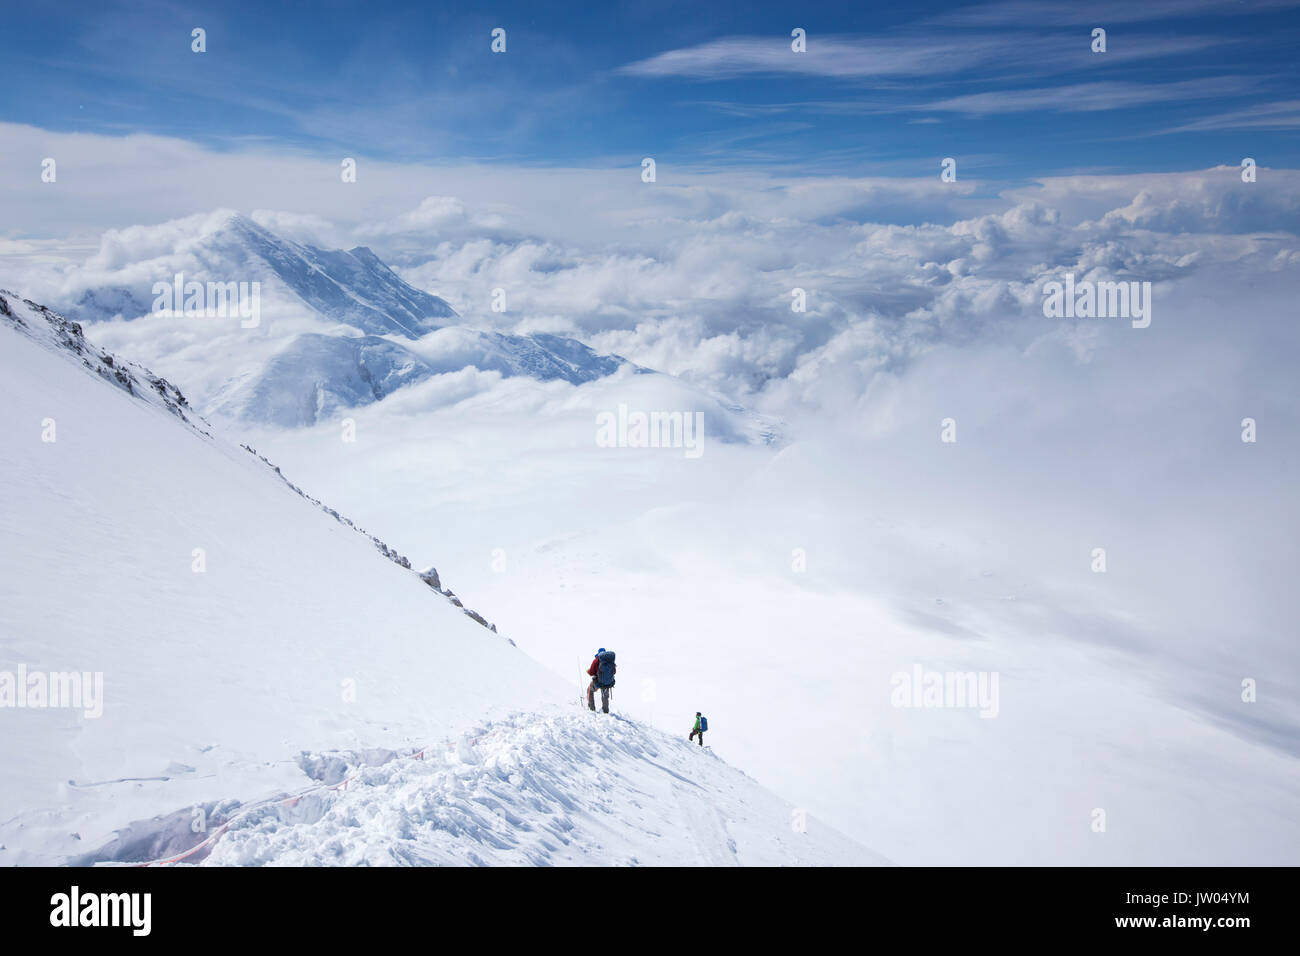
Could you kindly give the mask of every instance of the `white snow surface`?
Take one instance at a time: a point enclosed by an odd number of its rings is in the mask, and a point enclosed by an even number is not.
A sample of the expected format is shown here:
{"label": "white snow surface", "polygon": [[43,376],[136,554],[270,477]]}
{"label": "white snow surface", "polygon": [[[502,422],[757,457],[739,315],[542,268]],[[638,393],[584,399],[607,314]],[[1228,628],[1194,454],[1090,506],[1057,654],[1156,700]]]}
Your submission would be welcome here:
{"label": "white snow surface", "polygon": [[258,809],[229,828],[205,862],[209,864],[344,865],[545,865],[600,864],[651,865],[841,865],[886,862],[815,821],[804,831],[797,812],[704,748],[665,735],[619,715],[577,713],[543,718],[527,713],[487,724],[427,750],[421,759],[400,759],[362,770],[345,788],[330,789],[289,806],[280,803]]}
{"label": "white snow surface", "polygon": [[[578,712],[576,683],[562,680],[378,552],[371,540],[303,498],[259,460],[188,414],[189,428],[169,406],[165,388],[127,390],[82,366],[102,364],[102,353],[87,345],[88,357],[69,351],[45,314],[7,293],[0,330],[0,671],[102,673],[103,716],[69,708],[0,707],[0,863],[135,862],[181,853],[201,839],[190,827],[199,808],[212,825],[233,821],[212,851],[216,863],[864,863],[880,858],[810,820],[806,833],[795,832],[792,808],[710,755],[630,721]],[[281,819],[249,810],[261,801],[299,793],[359,766],[373,764],[345,791],[328,791],[295,803],[301,816]],[[421,762],[400,757],[431,744],[436,754]],[[446,740],[457,741],[452,754],[436,750]]]}

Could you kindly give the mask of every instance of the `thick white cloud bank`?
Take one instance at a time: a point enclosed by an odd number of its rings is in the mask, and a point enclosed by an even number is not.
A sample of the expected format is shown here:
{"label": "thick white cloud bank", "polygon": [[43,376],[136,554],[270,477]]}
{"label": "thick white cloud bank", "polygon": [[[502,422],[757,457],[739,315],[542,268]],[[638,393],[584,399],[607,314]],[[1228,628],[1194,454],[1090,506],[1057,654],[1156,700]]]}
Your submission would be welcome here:
{"label": "thick white cloud bank", "polygon": [[[576,387],[467,371],[438,376],[354,413],[356,442],[343,442],[338,420],[307,429],[243,434],[293,479],[420,561],[435,562],[525,650],[567,675],[601,644],[620,650],[620,708],[684,733],[695,710],[709,711],[716,750],[778,792],[900,863],[1295,863],[1300,857],[1300,711],[1292,584],[1298,561],[1295,290],[1300,282],[1300,173],[1262,168],[1252,184],[1234,166],[1180,174],[1057,178],[1001,193],[919,171],[913,180],[781,179],[750,172],[677,171],[661,160],[657,184],[640,183],[639,170],[417,170],[365,165],[351,194],[328,162],[235,154],[250,176],[237,196],[215,178],[174,209],[164,187],[115,224],[180,218],[197,208],[236,207],[295,239],[333,246],[368,245],[412,283],[447,300],[471,327],[564,333],[677,377],[621,376]],[[3,285],[54,300],[176,250],[176,223],[107,235],[89,261],[45,240],[95,231],[64,198],[40,228],[33,197],[9,187],[23,229],[5,241]],[[257,348],[312,322],[285,304],[256,331],[151,318],[97,325],[87,334],[203,396],[236,377]],[[775,445],[714,442],[706,414],[704,453],[599,446],[595,417],[618,408],[689,411],[703,393],[780,423]],[[1149,327],[1121,318],[1045,318],[1044,285],[1072,274],[1077,281],[1151,283]],[[998,674],[998,712],[897,706],[895,674],[924,670]],[[808,311],[791,311],[792,289],[805,290]],[[493,289],[505,289],[510,308],[492,312]]]}

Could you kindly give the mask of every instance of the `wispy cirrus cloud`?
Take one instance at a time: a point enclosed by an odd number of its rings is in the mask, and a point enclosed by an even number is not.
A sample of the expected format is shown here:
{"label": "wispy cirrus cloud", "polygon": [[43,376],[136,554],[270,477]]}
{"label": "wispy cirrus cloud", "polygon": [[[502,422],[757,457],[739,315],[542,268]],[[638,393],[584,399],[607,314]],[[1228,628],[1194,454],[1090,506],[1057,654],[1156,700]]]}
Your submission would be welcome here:
{"label": "wispy cirrus cloud", "polygon": [[1299,0],[1148,0],[1142,3],[1132,3],[1127,0],[1096,0],[1087,4],[1060,4],[1049,7],[1035,0],[1003,0],[995,3],[975,3],[923,21],[928,25],[977,26],[1040,24],[1046,22],[1059,25],[1134,23],[1219,15],[1240,15],[1275,12],[1300,6]]}
{"label": "wispy cirrus cloud", "polygon": [[[702,101],[702,105],[737,116],[764,117],[795,113],[818,113],[848,115],[880,115],[911,112],[983,115],[1042,111],[1071,112],[1107,111],[1167,102],[1184,102],[1245,95],[1259,89],[1261,81],[1252,77],[1218,76],[1166,83],[1148,84],[1129,81],[1100,81],[1039,88],[993,90],[940,99],[911,102],[887,102],[883,100],[808,100],[779,103],[743,103],[731,101]],[[1244,111],[1213,118],[1214,125],[1191,124],[1186,129],[1231,128],[1217,123],[1245,126],[1255,124],[1246,120],[1248,112],[1262,125],[1275,114],[1283,119],[1300,101],[1290,101],[1291,105],[1281,104],[1258,108],[1259,113]]]}
{"label": "wispy cirrus cloud", "polygon": [[[749,74],[792,74],[853,79],[954,76],[980,69],[990,76],[1007,73],[1053,75],[1095,64],[1094,55],[1077,37],[1045,34],[996,32],[975,35],[887,34],[877,36],[809,35],[806,53],[795,53],[787,36],[733,36],[668,51],[617,68],[618,74],[645,77],[681,77],[708,80],[728,79]],[[1106,52],[1108,65],[1191,54],[1227,42],[1223,37],[1208,36],[1145,36]]]}
{"label": "wispy cirrus cloud", "polygon": [[1243,129],[1286,130],[1300,128],[1300,100],[1293,99],[1260,104],[1233,111],[1228,111],[1160,131],[1166,133]]}
{"label": "wispy cirrus cloud", "polygon": [[1006,42],[997,38],[940,40],[915,38],[899,44],[872,37],[821,36],[810,39],[807,54],[793,54],[789,39],[779,36],[730,36],[690,47],[667,51],[619,68],[618,72],[627,75],[650,77],[684,76],[706,79],[726,78],[753,73],[801,73],[819,76],[860,77],[917,76],[942,69],[955,70],[972,68],[994,61]]}
{"label": "wispy cirrus cloud", "polygon": [[1073,112],[1105,111],[1165,102],[1177,102],[1221,96],[1238,96],[1257,88],[1258,81],[1248,77],[1224,76],[1157,84],[1117,81],[1102,81],[1034,89],[1001,90],[969,94],[902,108],[928,112],[953,112],[979,114],[1028,112],[1042,110]]}

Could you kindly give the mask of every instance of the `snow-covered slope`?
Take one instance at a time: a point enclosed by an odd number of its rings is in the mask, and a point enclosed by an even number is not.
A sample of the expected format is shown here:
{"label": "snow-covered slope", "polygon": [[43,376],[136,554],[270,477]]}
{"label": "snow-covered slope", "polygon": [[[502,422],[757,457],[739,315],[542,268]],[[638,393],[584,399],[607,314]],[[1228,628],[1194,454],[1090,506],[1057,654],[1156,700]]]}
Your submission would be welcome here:
{"label": "snow-covered slope", "polygon": [[[74,324],[5,292],[0,295],[0,679],[9,696],[0,698],[0,864],[138,861],[182,852],[219,831],[214,862],[656,862],[873,863],[879,858],[811,820],[805,834],[792,827],[793,809],[711,756],[634,724],[577,711],[575,686],[546,670],[433,587],[438,577],[411,572],[395,555],[298,492],[254,454],[212,435],[167,382],[91,347]],[[75,671],[89,692],[72,706],[32,706],[24,691]],[[324,791],[290,802],[271,799],[346,779],[367,764],[345,791]]]}
{"label": "snow-covered slope", "polygon": [[561,380],[577,385],[609,375],[628,363],[620,357],[600,355],[577,341],[549,335],[513,336],[461,328],[446,328],[430,334],[413,349],[377,336],[355,337],[307,333],[297,336],[256,370],[236,379],[206,404],[210,415],[242,422],[291,427],[317,424],[345,410],[373,404],[405,386],[470,367],[500,373],[503,377],[524,376],[539,381]]}
{"label": "snow-covered slope", "polygon": [[[560,715],[517,714],[422,748],[418,755],[380,755],[381,763],[349,769],[338,756],[303,759],[323,780],[311,792],[244,807],[214,805],[209,824],[219,829],[210,843],[181,861],[220,865],[869,865],[888,863],[756,786],[750,778],[703,749],[623,717],[576,713]],[[138,827],[91,859],[165,858],[176,845],[194,841],[188,833],[189,813]]]}
{"label": "snow-covered slope", "polygon": [[423,380],[435,374],[420,357],[395,342],[375,336],[351,337],[306,333],[291,340],[287,346],[272,357],[259,371],[239,380],[210,403],[212,415],[288,427],[308,425],[333,416],[339,410],[371,404],[402,387]]}
{"label": "snow-covered slope", "polygon": [[525,376],[541,381],[561,380],[578,385],[611,375],[630,362],[617,355],[602,355],[574,339],[548,334],[511,335],[460,328],[445,328],[421,339],[418,349],[428,366],[438,374],[456,371],[471,366],[483,371],[495,371],[506,377]]}
{"label": "snow-covered slope", "polygon": [[[161,407],[193,427],[199,427],[186,414],[190,404],[179,389],[161,377],[134,363],[123,360],[87,341],[80,323],[73,322],[45,307],[0,289],[0,325],[20,333],[46,348],[61,352],[90,371],[144,402]],[[57,426],[52,435],[57,441]]]}

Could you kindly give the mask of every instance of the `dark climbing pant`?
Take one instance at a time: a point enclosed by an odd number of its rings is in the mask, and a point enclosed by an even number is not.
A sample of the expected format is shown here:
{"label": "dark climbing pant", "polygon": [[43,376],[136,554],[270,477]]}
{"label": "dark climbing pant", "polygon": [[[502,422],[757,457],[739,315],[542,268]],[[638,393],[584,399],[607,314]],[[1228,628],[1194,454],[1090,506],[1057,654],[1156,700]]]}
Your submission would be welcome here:
{"label": "dark climbing pant", "polygon": [[[609,687],[599,686],[601,696],[602,710],[605,713],[609,713],[609,703],[611,688]],[[598,687],[597,682],[593,679],[588,688],[587,693],[587,702],[590,710],[595,711],[595,707],[594,694]]]}
{"label": "dark climbing pant", "polygon": [[688,740],[695,738],[697,735],[699,739],[699,744],[702,748],[703,744],[703,736],[705,732],[693,729]]}

